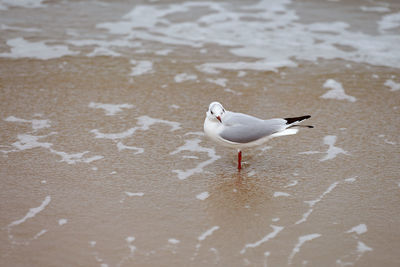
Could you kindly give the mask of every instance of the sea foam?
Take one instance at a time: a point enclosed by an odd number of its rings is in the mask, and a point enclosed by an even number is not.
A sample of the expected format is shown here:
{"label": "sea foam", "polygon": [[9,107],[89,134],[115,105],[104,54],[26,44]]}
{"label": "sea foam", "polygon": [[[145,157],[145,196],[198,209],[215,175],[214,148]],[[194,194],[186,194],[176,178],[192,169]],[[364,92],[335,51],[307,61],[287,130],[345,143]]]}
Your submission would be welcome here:
{"label": "sea foam", "polygon": [[[204,46],[209,43],[227,47],[230,53],[244,59],[227,62],[209,62],[198,65],[198,70],[210,73],[217,73],[220,69],[235,70],[243,70],[276,71],[282,67],[294,67],[298,66],[297,60],[304,60],[315,61],[320,58],[325,59],[341,59],[361,63],[398,68],[400,53],[395,44],[399,43],[400,36],[389,32],[399,24],[398,13],[383,16],[379,27],[381,34],[377,36],[353,31],[348,23],[338,21],[303,24],[299,22],[299,17],[290,5],[292,1],[288,0],[278,1],[263,0],[255,4],[238,5],[234,10],[224,3],[207,1],[201,2],[187,2],[176,4],[167,4],[160,8],[156,5],[137,5],[118,21],[101,23],[96,27],[107,30],[110,34],[122,36],[127,39],[143,40],[162,43],[168,45],[179,45],[198,48],[200,52],[204,51]],[[191,17],[181,22],[171,21],[170,17],[174,14],[182,12],[189,12],[201,8],[210,10],[196,19]],[[340,48],[344,46],[352,49],[346,50]],[[364,8],[365,12],[372,9]]]}
{"label": "sea foam", "polygon": [[326,81],[323,86],[325,88],[332,89],[328,91],[323,95],[322,94],[321,98],[328,99],[347,100],[351,102],[355,102],[356,100],[356,98],[352,96],[347,95],[344,90],[341,83],[338,82],[332,79],[330,79]]}
{"label": "sea foam", "polygon": [[386,86],[390,88],[391,90],[389,91],[396,91],[400,90],[400,83],[397,83],[391,79],[389,79],[383,84]]}
{"label": "sea foam", "polygon": [[98,109],[102,109],[104,110],[106,115],[108,116],[112,116],[118,114],[116,113],[122,112],[122,109],[130,109],[134,107],[134,105],[130,104],[108,104],[102,103],[90,102],[88,106],[91,108]]}
{"label": "sea foam", "polygon": [[33,208],[30,209],[26,215],[22,218],[18,220],[14,221],[8,225],[9,228],[12,227],[19,225],[23,223],[29,219],[34,217],[39,213],[43,211],[49,204],[51,200],[51,198],[50,196],[46,196],[40,206]]}
{"label": "sea foam", "polygon": [[271,226],[273,230],[268,234],[261,239],[253,243],[249,243],[244,246],[244,248],[240,251],[241,255],[245,253],[247,249],[257,247],[264,243],[265,243],[272,239],[276,237],[276,235],[284,229],[284,227],[280,226],[271,225]]}
{"label": "sea foam", "polygon": [[301,236],[298,238],[298,242],[293,249],[288,259],[288,264],[291,264],[294,257],[300,250],[304,243],[320,237],[321,235],[317,233],[313,233],[315,234],[312,234]]}
{"label": "sea foam", "polygon": [[0,10],[8,10],[9,7],[29,8],[42,8],[48,6],[42,2],[46,1],[44,0],[20,0],[16,1],[12,0],[2,0],[0,3]]}
{"label": "sea foam", "polygon": [[169,154],[174,155],[183,151],[185,151],[207,153],[209,159],[201,162],[197,164],[197,166],[193,168],[184,170],[173,170],[173,172],[177,173],[179,179],[182,180],[186,179],[194,174],[203,172],[203,168],[208,165],[211,164],[220,158],[220,156],[218,156],[213,148],[209,148],[205,147],[199,145],[201,141],[199,138],[193,138],[195,139],[185,140],[185,144],[179,147],[174,151]]}
{"label": "sea foam", "polygon": [[57,58],[70,55],[76,55],[80,52],[76,52],[69,50],[68,46],[62,45],[47,45],[46,41],[32,42],[26,41],[23,37],[20,37],[8,40],[7,39],[7,44],[12,50],[8,53],[0,53],[0,57],[15,58],[25,58],[23,57],[45,60]]}

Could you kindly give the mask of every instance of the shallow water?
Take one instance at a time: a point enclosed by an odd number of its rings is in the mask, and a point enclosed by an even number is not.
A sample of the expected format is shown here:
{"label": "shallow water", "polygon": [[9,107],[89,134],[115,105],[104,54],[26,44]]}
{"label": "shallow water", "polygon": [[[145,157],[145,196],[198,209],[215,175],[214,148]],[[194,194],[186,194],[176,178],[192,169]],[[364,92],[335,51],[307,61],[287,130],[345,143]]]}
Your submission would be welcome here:
{"label": "shallow water", "polygon": [[[138,1],[134,4],[123,1],[86,1],[80,2],[31,0],[18,5],[11,1],[0,1],[0,162],[1,166],[0,261],[1,266],[272,266],[400,266],[400,230],[400,178],[399,174],[400,88],[400,5],[395,1],[255,1],[244,4],[239,1],[210,2]],[[202,127],[208,103],[219,100],[227,109],[247,113],[264,118],[313,115],[309,121],[315,129],[302,129],[297,135],[273,139],[262,147],[243,151],[245,165],[240,173],[236,168],[236,152],[216,145],[204,137]]]}

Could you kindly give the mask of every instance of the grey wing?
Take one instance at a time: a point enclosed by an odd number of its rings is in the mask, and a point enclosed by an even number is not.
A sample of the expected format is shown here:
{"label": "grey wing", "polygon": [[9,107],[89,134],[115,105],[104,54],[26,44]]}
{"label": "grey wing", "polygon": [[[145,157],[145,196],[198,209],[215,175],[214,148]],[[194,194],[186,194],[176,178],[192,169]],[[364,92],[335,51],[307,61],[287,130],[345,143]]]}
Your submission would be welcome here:
{"label": "grey wing", "polygon": [[264,122],[265,121],[256,117],[241,113],[238,113],[227,111],[223,119],[224,126],[225,125],[247,125],[251,125]]}
{"label": "grey wing", "polygon": [[231,120],[229,125],[225,125],[224,129],[220,134],[221,137],[229,141],[237,143],[249,143],[268,136],[275,133],[285,129],[286,127],[286,121],[282,119],[278,119],[262,120],[249,116],[250,117],[256,120],[247,120],[243,117],[236,119],[237,122],[242,119],[244,119],[246,123],[233,123],[235,120]]}

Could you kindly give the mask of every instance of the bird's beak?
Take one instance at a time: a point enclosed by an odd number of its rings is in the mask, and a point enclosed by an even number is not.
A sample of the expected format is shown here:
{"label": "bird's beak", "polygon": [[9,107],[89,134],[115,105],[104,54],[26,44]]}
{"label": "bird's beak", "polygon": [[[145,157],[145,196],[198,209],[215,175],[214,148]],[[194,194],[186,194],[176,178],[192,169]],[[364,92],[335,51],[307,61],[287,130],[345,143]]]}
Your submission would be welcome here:
{"label": "bird's beak", "polygon": [[219,116],[215,117],[222,123],[221,117]]}

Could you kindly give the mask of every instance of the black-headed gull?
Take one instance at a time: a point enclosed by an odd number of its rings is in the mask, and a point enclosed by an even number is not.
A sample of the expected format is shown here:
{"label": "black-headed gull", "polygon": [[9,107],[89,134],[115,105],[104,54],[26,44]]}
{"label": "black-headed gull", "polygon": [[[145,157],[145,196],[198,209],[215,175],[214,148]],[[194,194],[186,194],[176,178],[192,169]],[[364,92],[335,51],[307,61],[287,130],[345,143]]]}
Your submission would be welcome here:
{"label": "black-headed gull", "polygon": [[242,156],[241,149],[260,145],[274,137],[296,134],[298,130],[293,127],[304,127],[313,128],[313,126],[305,125],[298,125],[299,122],[312,117],[309,115],[290,118],[278,118],[263,120],[249,115],[227,111],[219,102],[212,102],[209,106],[204,123],[204,132],[210,139],[224,146],[238,149],[238,169],[241,170],[241,160]]}

